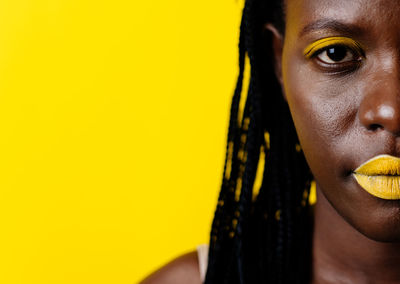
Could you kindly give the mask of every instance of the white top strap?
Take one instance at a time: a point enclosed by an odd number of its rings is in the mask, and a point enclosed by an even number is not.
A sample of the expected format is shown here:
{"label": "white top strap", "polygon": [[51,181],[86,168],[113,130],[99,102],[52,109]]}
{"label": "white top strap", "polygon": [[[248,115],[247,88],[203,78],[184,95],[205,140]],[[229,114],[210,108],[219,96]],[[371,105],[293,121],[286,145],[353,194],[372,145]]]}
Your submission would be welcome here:
{"label": "white top strap", "polygon": [[207,244],[204,244],[197,246],[197,250],[199,266],[200,276],[202,283],[204,282],[206,274],[208,262],[208,255],[209,247]]}

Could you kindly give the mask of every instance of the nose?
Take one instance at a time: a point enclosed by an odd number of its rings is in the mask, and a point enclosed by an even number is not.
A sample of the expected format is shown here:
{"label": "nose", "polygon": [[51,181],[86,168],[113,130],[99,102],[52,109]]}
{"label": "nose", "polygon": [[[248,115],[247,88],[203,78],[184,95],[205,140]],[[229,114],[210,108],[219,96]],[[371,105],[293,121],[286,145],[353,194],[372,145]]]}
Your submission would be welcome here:
{"label": "nose", "polygon": [[400,81],[397,67],[395,72],[392,68],[391,72],[381,72],[379,78],[375,78],[370,83],[367,92],[362,101],[359,110],[359,117],[362,124],[367,129],[372,131],[385,130],[395,135],[400,135]]}

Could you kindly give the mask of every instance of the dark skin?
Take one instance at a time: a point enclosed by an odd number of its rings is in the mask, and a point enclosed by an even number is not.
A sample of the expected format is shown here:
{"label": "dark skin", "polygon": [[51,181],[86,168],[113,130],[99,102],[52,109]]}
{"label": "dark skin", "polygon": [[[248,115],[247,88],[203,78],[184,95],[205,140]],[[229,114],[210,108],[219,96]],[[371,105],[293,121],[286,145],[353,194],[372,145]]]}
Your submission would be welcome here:
{"label": "dark skin", "polygon": [[[315,207],[313,240],[312,283],[400,283],[400,200],[388,201],[372,196],[359,186],[352,174],[357,167],[374,156],[384,154],[400,157],[400,2],[391,0],[286,0],[286,31],[283,37],[272,25],[266,24],[266,32],[272,32],[277,75],[281,83],[283,92],[291,111],[303,151],[317,183],[317,203]],[[353,45],[344,44],[331,51],[331,58],[326,48],[318,51],[308,59],[303,52],[311,44],[326,37],[344,37],[360,43],[362,49],[355,49]],[[164,276],[174,274],[177,267],[165,271],[161,270],[156,281],[146,281],[142,283],[170,283],[163,280]],[[173,283],[197,283],[184,281],[177,273]],[[198,261],[194,253],[191,259],[186,261],[195,267]],[[198,269],[191,269],[193,279],[199,280]]]}
{"label": "dark skin", "polygon": [[[400,32],[400,6],[397,0],[364,0],[360,1],[338,0],[313,0],[303,1],[293,0],[287,2],[287,27],[283,44],[277,32],[275,42],[276,62],[282,62],[277,68],[305,156],[317,182],[318,201],[315,210],[315,222],[313,248],[313,283],[400,283],[400,205],[399,201],[387,201],[372,196],[358,185],[351,173],[362,163],[381,153],[400,157]],[[310,44],[325,37],[346,37],[359,42],[363,47],[362,53],[350,46],[346,48],[347,56],[341,61],[332,61],[324,50],[307,60],[302,51]]]}

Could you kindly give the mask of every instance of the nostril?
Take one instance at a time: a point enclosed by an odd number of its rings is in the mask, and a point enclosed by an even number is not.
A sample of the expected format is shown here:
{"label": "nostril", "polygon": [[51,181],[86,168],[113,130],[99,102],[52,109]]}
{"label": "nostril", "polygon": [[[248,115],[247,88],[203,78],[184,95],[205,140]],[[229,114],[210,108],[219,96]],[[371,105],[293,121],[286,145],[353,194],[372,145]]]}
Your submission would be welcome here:
{"label": "nostril", "polygon": [[374,131],[378,130],[379,129],[383,127],[379,124],[370,124],[369,129],[369,130]]}

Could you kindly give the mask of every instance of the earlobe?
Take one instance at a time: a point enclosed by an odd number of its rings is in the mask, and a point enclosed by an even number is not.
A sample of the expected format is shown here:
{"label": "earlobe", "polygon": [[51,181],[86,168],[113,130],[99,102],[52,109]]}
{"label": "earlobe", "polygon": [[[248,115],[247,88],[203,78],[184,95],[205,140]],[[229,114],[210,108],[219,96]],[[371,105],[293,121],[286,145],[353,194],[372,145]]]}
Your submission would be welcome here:
{"label": "earlobe", "polygon": [[276,29],[276,27],[271,24],[266,24],[265,27],[266,31],[270,33],[271,35],[271,40],[273,55],[274,67],[276,76],[281,86],[283,94],[286,100],[286,98],[283,87],[282,64],[283,44],[283,37],[280,32]]}

